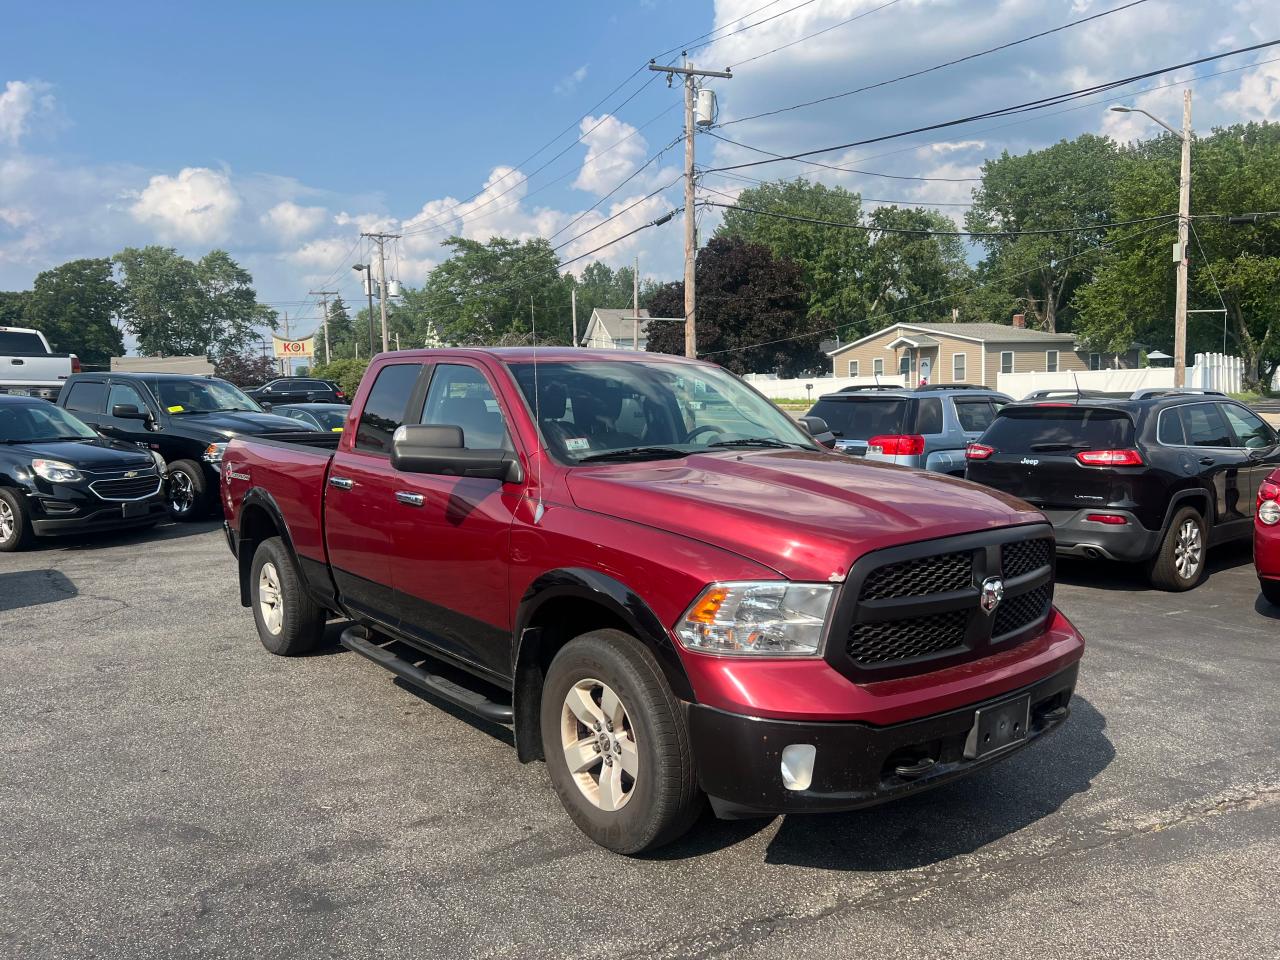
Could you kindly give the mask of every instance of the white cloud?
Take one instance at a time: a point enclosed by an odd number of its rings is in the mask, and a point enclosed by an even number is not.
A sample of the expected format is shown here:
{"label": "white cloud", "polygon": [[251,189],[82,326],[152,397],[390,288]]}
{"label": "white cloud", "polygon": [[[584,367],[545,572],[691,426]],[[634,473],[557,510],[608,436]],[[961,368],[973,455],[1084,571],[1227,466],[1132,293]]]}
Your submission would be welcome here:
{"label": "white cloud", "polygon": [[973,150],[980,150],[986,148],[986,141],[975,139],[931,144],[928,148],[931,152],[941,154]]}
{"label": "white cloud", "polygon": [[0,222],[14,229],[18,229],[32,222],[35,218],[33,214],[26,210],[15,207],[0,207]]}
{"label": "white cloud", "polygon": [[29,130],[30,120],[37,115],[53,111],[55,101],[49,84],[38,80],[27,81],[11,80],[6,83],[4,90],[0,95],[0,141],[16,145]]}
{"label": "white cloud", "polygon": [[584,64],[567,76],[558,81],[555,85],[553,89],[556,94],[562,96],[566,96],[574,92],[581,83],[586,79],[588,72],[588,66]]}
{"label": "white cloud", "polygon": [[200,167],[184,168],[176,177],[155,175],[130,208],[130,213],[137,221],[153,226],[162,238],[172,241],[205,244],[222,242],[229,236],[232,223],[241,206],[242,202],[227,173]]}
{"label": "white cloud", "polygon": [[644,158],[647,151],[647,144],[644,138],[638,135],[636,128],[610,115],[599,117],[585,116],[580,127],[583,141],[588,149],[581,169],[574,183],[575,188],[601,195],[616,187],[618,183],[634,172]]}
{"label": "white cloud", "polygon": [[1244,119],[1269,121],[1280,119],[1280,62],[1266,64],[1254,70],[1246,72],[1235,89],[1223,94],[1218,100],[1219,105],[1241,115]]}
{"label": "white cloud", "polygon": [[283,239],[294,240],[315,232],[327,220],[327,210],[320,206],[303,207],[291,201],[284,201],[277,204],[260,218],[261,223]]}

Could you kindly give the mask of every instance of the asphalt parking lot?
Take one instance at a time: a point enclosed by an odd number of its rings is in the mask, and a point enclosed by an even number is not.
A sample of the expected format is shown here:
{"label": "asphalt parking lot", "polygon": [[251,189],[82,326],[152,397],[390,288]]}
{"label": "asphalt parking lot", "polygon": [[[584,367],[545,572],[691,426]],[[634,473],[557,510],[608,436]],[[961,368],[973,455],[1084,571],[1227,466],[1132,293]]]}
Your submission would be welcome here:
{"label": "asphalt parking lot", "polygon": [[250,614],[239,606],[230,557],[215,523],[0,554],[0,695],[5,727],[0,762],[0,955],[11,957],[755,957],[1280,957],[1275,865],[1280,859],[1280,614],[1260,603],[1247,548],[1216,553],[1208,582],[1190,595],[1157,594],[1124,568],[1084,562],[1061,566],[1057,603],[1090,640],[1072,718],[1059,735],[961,783],[892,805],[840,816],[726,823],[706,819],[690,838],[650,859],[627,860],[591,845],[559,810],[541,765],[518,765],[507,733],[438,707],[336,644],[305,660],[274,659],[259,646]]}

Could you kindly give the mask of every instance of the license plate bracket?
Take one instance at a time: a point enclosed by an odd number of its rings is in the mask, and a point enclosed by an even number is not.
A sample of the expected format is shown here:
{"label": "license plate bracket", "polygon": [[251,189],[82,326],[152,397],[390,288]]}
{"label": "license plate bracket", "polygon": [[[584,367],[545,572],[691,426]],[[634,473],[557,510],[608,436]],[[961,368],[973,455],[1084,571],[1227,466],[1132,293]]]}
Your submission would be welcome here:
{"label": "license plate bracket", "polygon": [[149,503],[142,501],[136,502],[127,502],[122,504],[122,518],[129,519],[147,516],[150,511]]}
{"label": "license plate bracket", "polygon": [[964,757],[971,760],[980,758],[1020,743],[1026,739],[1029,725],[1030,695],[1026,694],[975,711],[974,721],[965,744]]}

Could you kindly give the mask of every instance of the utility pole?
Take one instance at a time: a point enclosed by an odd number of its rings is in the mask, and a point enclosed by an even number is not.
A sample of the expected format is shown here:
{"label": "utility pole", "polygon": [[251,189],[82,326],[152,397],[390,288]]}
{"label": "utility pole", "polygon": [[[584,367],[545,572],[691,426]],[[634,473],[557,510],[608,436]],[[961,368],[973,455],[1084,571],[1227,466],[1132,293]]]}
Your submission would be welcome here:
{"label": "utility pole", "polygon": [[636,256],[633,269],[633,348],[639,351],[639,326],[638,303],[638,256]]}
{"label": "utility pole", "polygon": [[325,359],[326,364],[331,362],[328,319],[328,304],[327,297],[331,295],[338,296],[341,291],[309,291],[309,295],[322,297],[322,319],[324,339]]}
{"label": "utility pole", "polygon": [[[281,375],[288,377],[291,373],[291,358],[286,356],[281,358]],[[290,340],[290,332],[289,321],[287,311],[283,311],[283,321],[286,341]]]}
{"label": "utility pole", "polygon": [[1177,264],[1175,318],[1174,369],[1174,387],[1179,388],[1185,387],[1188,290],[1188,239],[1190,210],[1192,129],[1191,124],[1192,94],[1189,88],[1184,91],[1179,192],[1178,243],[1179,258]]}
{"label": "utility pole", "polygon": [[684,298],[685,302],[685,349],[687,357],[696,358],[696,306],[695,273],[696,247],[694,137],[695,133],[695,101],[698,77],[733,78],[730,71],[696,70],[685,55],[683,67],[661,66],[652,60],[648,66],[651,71],[667,73],[669,78],[678,74],[684,76],[685,118],[685,238]]}
{"label": "utility pole", "polygon": [[576,347],[579,345],[578,336],[576,305],[576,286],[571,289],[571,312],[572,332],[573,338],[572,345]]}
{"label": "utility pole", "polygon": [[382,348],[383,352],[389,351],[388,321],[387,310],[387,289],[385,265],[385,242],[390,239],[399,239],[401,235],[384,233],[362,233],[361,236],[372,240],[377,243],[379,254],[379,294],[381,318]]}
{"label": "utility pole", "polygon": [[370,358],[374,356],[373,319],[372,264],[354,264],[353,269],[364,273],[364,284],[368,302],[367,324]]}

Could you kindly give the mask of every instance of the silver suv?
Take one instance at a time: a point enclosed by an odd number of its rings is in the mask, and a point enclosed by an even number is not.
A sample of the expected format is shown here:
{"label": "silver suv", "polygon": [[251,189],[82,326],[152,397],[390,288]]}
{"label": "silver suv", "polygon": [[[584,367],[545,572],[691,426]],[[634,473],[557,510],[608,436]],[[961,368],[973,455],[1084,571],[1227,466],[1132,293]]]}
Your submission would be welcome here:
{"label": "silver suv", "polygon": [[986,388],[970,385],[938,385],[914,389],[894,387],[850,387],[833,394],[821,396],[807,414],[824,420],[835,438],[835,449],[856,456],[963,477],[966,468],[965,447],[978,439],[1002,406],[1013,401],[1009,396]]}

